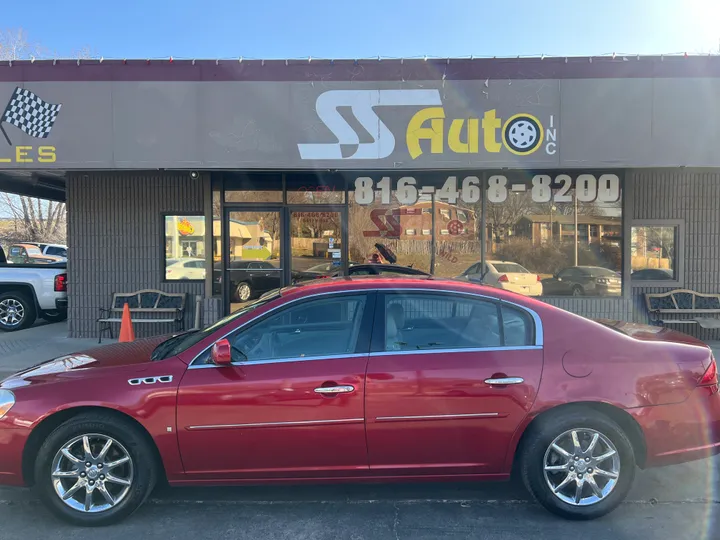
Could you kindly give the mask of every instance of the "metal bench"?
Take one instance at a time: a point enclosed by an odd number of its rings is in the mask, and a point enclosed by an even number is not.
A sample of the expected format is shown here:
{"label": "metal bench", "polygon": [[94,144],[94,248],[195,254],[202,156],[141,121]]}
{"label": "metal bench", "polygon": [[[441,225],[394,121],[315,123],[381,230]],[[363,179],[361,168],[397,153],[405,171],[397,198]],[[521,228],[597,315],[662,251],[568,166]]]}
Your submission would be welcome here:
{"label": "metal bench", "polygon": [[666,293],[646,293],[645,298],[648,311],[653,322],[668,325],[698,324],[701,328],[712,329],[720,329],[720,294],[707,294],[685,289],[677,289]]}
{"label": "metal bench", "polygon": [[121,323],[124,306],[127,302],[133,324],[161,324],[166,323],[174,325],[175,329],[179,331],[183,329],[183,320],[185,312],[186,293],[168,293],[158,290],[146,289],[128,293],[113,293],[111,308],[100,308],[100,316],[97,320],[99,333],[98,344],[102,341],[103,334],[108,333],[110,338],[113,339],[112,323]]}

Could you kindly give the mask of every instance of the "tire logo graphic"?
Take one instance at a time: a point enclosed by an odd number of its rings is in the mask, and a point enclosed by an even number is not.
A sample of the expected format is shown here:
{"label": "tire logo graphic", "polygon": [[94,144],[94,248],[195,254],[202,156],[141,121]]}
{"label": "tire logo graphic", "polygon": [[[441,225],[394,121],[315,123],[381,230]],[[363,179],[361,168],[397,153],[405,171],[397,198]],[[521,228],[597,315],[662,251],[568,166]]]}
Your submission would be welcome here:
{"label": "tire logo graphic", "polygon": [[539,147],[543,140],[543,128],[539,121],[533,116],[526,114],[519,114],[511,117],[507,120],[503,129],[503,141],[507,149],[511,152],[517,155],[526,155],[532,153]]}
{"label": "tire logo graphic", "polygon": [[453,220],[448,223],[448,231],[450,235],[455,236],[460,235],[464,232],[464,227],[462,223],[458,220]]}

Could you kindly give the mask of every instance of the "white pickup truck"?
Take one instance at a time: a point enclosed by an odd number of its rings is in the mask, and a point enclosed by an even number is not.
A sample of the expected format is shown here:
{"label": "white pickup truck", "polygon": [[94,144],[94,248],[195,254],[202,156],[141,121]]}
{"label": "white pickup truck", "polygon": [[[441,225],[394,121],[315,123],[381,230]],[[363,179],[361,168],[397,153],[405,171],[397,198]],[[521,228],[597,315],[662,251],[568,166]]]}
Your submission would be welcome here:
{"label": "white pickup truck", "polygon": [[9,264],[1,246],[0,249],[0,331],[13,331],[23,329],[33,324],[38,317],[53,322],[61,321],[67,319],[67,280],[66,263],[44,264]]}

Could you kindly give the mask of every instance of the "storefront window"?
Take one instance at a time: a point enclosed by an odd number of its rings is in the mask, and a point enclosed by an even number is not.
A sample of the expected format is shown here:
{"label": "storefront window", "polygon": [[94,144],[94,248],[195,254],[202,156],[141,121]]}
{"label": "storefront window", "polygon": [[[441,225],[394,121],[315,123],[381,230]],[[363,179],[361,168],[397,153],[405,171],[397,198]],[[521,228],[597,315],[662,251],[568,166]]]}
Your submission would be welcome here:
{"label": "storefront window", "polygon": [[225,199],[225,203],[283,203],[283,188],[282,175],[278,173],[224,173]]}
{"label": "storefront window", "polygon": [[175,215],[166,215],[165,220],[164,234],[165,238],[165,280],[204,280],[206,272],[205,263],[205,216]]}
{"label": "storefront window", "polygon": [[349,223],[349,256],[351,264],[372,261],[377,257],[383,262],[407,266],[427,272],[431,272],[432,244],[432,237],[416,235],[417,230],[429,229],[432,221],[432,214],[423,211],[432,207],[432,198],[426,194],[419,194],[416,187],[414,196],[408,194],[415,179],[411,183],[410,177],[361,177],[350,184],[348,217]]}
{"label": "storefront window", "polygon": [[663,282],[674,281],[679,281],[679,270],[677,262],[679,248],[680,224],[639,225],[631,227],[631,278],[633,282],[640,282],[659,281]]}
{"label": "storefront window", "polygon": [[286,175],[287,200],[288,204],[343,204],[345,201],[345,178],[339,174],[302,173]]}
{"label": "storefront window", "polygon": [[504,272],[489,270],[484,278],[487,284],[529,295],[560,296],[620,296],[622,288],[622,183],[619,174],[595,174],[585,173],[563,174],[517,172],[510,174],[494,174],[488,178],[487,205],[487,265],[498,267],[494,262],[512,262],[526,269],[527,273]]}

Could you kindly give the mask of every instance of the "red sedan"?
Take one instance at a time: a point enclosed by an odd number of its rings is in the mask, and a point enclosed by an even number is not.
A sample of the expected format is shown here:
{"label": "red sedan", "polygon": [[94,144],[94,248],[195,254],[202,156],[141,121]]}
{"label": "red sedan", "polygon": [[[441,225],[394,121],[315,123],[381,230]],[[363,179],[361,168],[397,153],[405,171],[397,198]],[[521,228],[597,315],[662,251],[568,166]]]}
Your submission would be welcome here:
{"label": "red sedan", "polygon": [[516,469],[533,496],[549,510],[564,517],[586,519],[607,514],[625,498],[636,469],[697,459],[720,452],[720,400],[715,360],[707,346],[691,337],[668,330],[625,323],[590,321],[528,297],[469,283],[431,279],[361,279],[316,282],[271,293],[203,331],[112,345],[56,359],[6,379],[0,387],[0,484],[31,486],[54,513],[78,525],[100,525],[117,521],[137,510],[159,480],[178,486],[270,482],[436,479],[506,479]]}

